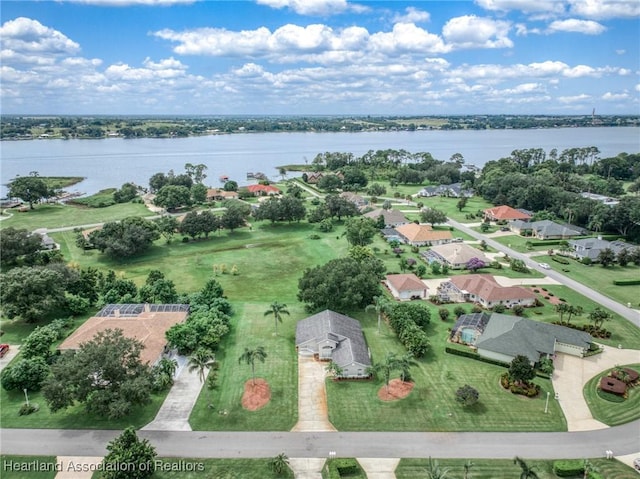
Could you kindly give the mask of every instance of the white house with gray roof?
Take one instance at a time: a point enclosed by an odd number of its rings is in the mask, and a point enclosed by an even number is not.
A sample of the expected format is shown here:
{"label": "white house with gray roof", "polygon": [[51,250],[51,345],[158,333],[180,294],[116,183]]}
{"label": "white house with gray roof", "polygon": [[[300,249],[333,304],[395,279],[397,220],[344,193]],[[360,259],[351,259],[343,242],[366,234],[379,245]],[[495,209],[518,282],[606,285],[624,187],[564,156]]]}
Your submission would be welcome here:
{"label": "white house with gray roof", "polygon": [[559,239],[566,239],[585,234],[588,232],[584,229],[570,224],[562,224],[548,220],[544,220],[533,222],[527,222],[519,220],[514,220],[509,222],[509,226],[512,231],[521,235],[528,236],[533,236],[540,240]]}
{"label": "white house with gray roof", "polygon": [[368,369],[371,365],[370,353],[365,340],[359,321],[342,314],[326,310],[297,322],[296,330],[296,348],[299,354],[304,355],[314,356],[323,361],[333,361],[342,371],[340,378],[364,378],[369,377]]}
{"label": "white house with gray roof", "polygon": [[493,313],[489,315],[485,313],[480,313],[476,315],[462,315],[452,329],[451,340],[457,342],[463,342],[476,348],[479,355],[488,358],[509,363],[518,355],[525,355],[533,364],[545,357],[551,357],[559,352],[581,357],[590,349],[592,338],[588,333],[563,326],[546,323],[515,316]]}
{"label": "white house with gray roof", "polygon": [[586,257],[590,258],[593,261],[597,261],[600,252],[606,249],[610,249],[616,255],[625,248],[630,253],[637,248],[637,246],[620,241],[609,241],[598,238],[584,238],[586,239],[572,240],[568,241],[569,245],[573,250],[571,255],[580,260]]}

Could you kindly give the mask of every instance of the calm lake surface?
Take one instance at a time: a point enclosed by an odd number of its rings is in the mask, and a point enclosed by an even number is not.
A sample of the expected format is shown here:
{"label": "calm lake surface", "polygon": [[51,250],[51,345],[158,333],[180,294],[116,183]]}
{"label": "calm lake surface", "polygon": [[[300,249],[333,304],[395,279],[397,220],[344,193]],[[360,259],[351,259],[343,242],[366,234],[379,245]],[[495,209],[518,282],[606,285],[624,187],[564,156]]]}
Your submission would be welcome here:
{"label": "calm lake surface", "polygon": [[344,133],[274,133],[236,134],[170,139],[133,139],[0,141],[0,196],[6,196],[6,183],[17,175],[27,175],[32,171],[38,171],[41,176],[81,176],[87,179],[70,189],[90,195],[104,188],[117,187],[128,181],[147,187],[149,177],[158,172],[168,172],[171,168],[177,173],[183,172],[185,163],[208,165],[206,183],[211,186],[220,186],[219,176],[224,175],[246,185],[246,173],[260,171],[274,178],[278,177],[277,167],[281,165],[310,163],[317,154],[323,152],[350,152],[359,157],[369,150],[390,149],[404,149],[410,152],[430,152],[436,159],[447,160],[456,152],[463,155],[467,164],[482,166],[488,161],[507,156],[515,149],[541,148],[548,152],[555,147],[559,151],[574,147],[598,146],[602,157],[614,156],[621,152],[636,153],[640,151],[640,128],[580,128],[523,130],[378,132]]}

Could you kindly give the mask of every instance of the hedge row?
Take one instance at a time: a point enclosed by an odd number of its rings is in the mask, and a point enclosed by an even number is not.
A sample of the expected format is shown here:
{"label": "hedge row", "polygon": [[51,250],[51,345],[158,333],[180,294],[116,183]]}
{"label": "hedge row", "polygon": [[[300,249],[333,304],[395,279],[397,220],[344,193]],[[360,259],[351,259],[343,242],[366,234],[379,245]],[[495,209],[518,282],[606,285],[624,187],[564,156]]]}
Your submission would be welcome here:
{"label": "hedge row", "polygon": [[556,476],[561,477],[569,477],[582,476],[584,472],[584,462],[581,460],[558,460],[553,462],[553,471]]}
{"label": "hedge row", "polygon": [[551,257],[552,261],[554,261],[558,263],[566,265],[570,264],[570,261],[564,258],[554,255],[552,256]]}
{"label": "hedge row", "polygon": [[546,240],[542,241],[532,241],[530,242],[532,246],[552,246],[559,245],[563,241],[561,240]]}
{"label": "hedge row", "polygon": [[640,285],[640,279],[626,279],[624,280],[613,280],[613,284],[616,285],[620,285],[624,286],[629,285]]}
{"label": "hedge row", "polygon": [[356,459],[352,458],[340,458],[336,459],[332,459],[327,462],[323,471],[323,477],[327,477],[329,479],[339,479],[343,477],[366,477]]}

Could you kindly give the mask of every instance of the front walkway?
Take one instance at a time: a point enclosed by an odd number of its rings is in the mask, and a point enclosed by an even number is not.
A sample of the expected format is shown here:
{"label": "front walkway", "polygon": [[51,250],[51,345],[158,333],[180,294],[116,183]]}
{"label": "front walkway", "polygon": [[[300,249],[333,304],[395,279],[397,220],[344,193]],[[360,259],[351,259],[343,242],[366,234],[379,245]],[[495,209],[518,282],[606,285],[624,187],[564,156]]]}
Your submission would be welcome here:
{"label": "front walkway", "polygon": [[55,459],[60,471],[56,474],[55,479],[92,479],[94,472],[102,461],[103,457],[83,457],[59,456]]}
{"label": "front walkway", "polygon": [[562,353],[558,353],[554,363],[555,369],[552,380],[554,389],[558,396],[558,400],[566,418],[568,431],[583,431],[607,428],[608,426],[594,419],[584,399],[583,392],[584,385],[593,377],[615,366],[640,362],[640,351],[636,350],[620,349],[604,346],[604,352],[587,358],[582,358]]}
{"label": "front walkway", "polygon": [[[185,358],[179,358],[179,366],[174,383],[153,421],[142,428],[144,430],[185,431],[190,431],[192,430],[189,424],[189,417],[203,386],[197,371],[191,372],[188,369]],[[205,377],[208,372],[206,370]]]}
{"label": "front walkway", "polygon": [[294,474],[295,479],[322,479],[321,471],[325,463],[325,458],[289,458],[289,465]]}
{"label": "front walkway", "polygon": [[335,427],[331,424],[328,418],[328,412],[325,383],[326,375],[325,368],[326,364],[315,360],[311,357],[306,357],[299,354],[298,369],[298,421],[292,430],[297,432],[306,431],[336,431]]}

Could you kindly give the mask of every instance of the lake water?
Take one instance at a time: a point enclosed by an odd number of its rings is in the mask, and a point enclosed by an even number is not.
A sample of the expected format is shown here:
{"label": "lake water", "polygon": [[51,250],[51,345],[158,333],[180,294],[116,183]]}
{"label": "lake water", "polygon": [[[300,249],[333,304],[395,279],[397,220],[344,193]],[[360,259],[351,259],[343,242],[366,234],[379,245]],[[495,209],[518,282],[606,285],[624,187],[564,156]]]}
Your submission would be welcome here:
{"label": "lake water", "polygon": [[601,150],[601,157],[614,156],[621,152],[640,153],[640,128],[568,128],[568,129],[423,131],[340,133],[275,133],[237,134],[168,139],[134,139],[0,141],[0,196],[6,196],[6,183],[17,175],[27,175],[32,171],[38,171],[41,176],[82,176],[88,179],[70,189],[91,195],[104,188],[117,187],[129,181],[148,187],[148,178],[158,172],[168,172],[171,168],[177,173],[184,172],[184,163],[203,164],[208,166],[206,184],[212,186],[220,185],[219,177],[224,175],[246,185],[246,173],[260,171],[274,178],[278,177],[277,167],[281,165],[310,163],[317,154],[323,152],[350,152],[359,157],[369,150],[390,149],[403,149],[413,153],[428,152],[438,159],[447,160],[456,152],[463,155],[467,164],[482,166],[488,161],[507,156],[515,149],[542,148],[547,152],[556,147],[559,152],[566,148],[596,146]]}

